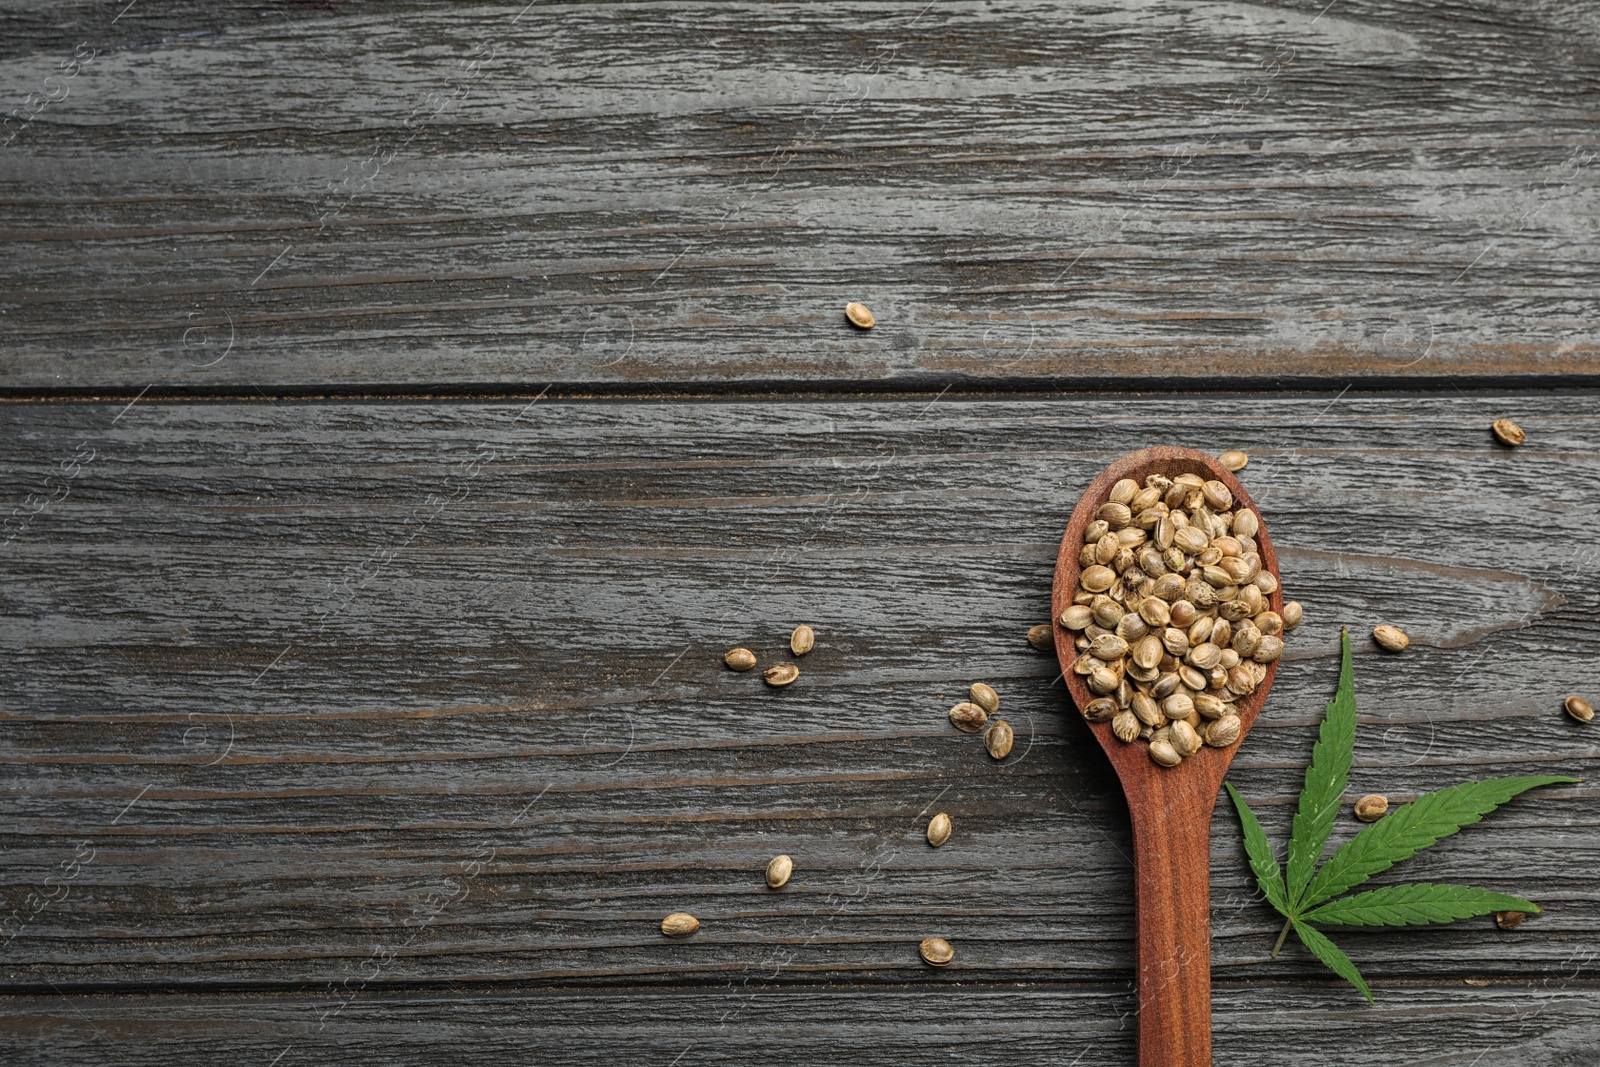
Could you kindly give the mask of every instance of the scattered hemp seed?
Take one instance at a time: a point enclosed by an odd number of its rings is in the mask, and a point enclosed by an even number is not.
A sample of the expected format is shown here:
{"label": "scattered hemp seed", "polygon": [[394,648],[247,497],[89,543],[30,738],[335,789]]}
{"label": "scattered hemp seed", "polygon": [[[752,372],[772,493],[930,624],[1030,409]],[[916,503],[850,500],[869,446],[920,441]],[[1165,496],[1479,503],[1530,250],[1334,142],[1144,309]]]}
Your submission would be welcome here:
{"label": "scattered hemp seed", "polygon": [[1249,461],[1248,454],[1240,450],[1227,450],[1218,455],[1218,461],[1223,467],[1231,472],[1236,472],[1246,467]]}
{"label": "scattered hemp seed", "polygon": [[700,923],[694,916],[687,913],[674,913],[664,918],[661,923],[661,932],[668,937],[685,937],[693,934],[700,928]]}
{"label": "scattered hemp seed", "polygon": [[993,688],[982,682],[976,682],[970,688],[970,700],[989,714],[997,713],[999,702],[999,696]]}
{"label": "scattered hemp seed", "polygon": [[753,669],[757,663],[756,655],[748,649],[739,646],[727,652],[724,657],[724,662],[730,669],[741,672]]}
{"label": "scattered hemp seed", "polygon": [[1520,925],[1526,917],[1526,913],[1520,911],[1508,910],[1495,913],[1496,926],[1503,930],[1511,930]]}
{"label": "scattered hemp seed", "polygon": [[808,625],[801,625],[794,630],[791,636],[790,645],[792,653],[798,657],[811,651],[814,646],[815,636],[814,630]]}
{"label": "scattered hemp seed", "polygon": [[933,937],[923,940],[920,944],[919,949],[922,959],[930,965],[942,967],[948,965],[953,958],[953,949],[949,942],[942,938]]}
{"label": "scattered hemp seed", "polygon": [[793,862],[791,857],[787,855],[778,855],[771,860],[765,870],[765,879],[768,886],[774,889],[780,888],[788,882],[792,874],[793,868]]}
{"label": "scattered hemp seed", "polygon": [[988,722],[988,715],[983,708],[973,702],[959,702],[949,710],[949,721],[959,730],[965,733],[977,733],[984,729]]}
{"label": "scattered hemp seed", "polygon": [[1354,815],[1358,820],[1368,823],[1376,822],[1386,814],[1388,809],[1388,800],[1384,795],[1372,794],[1358,799],[1354,806]]}
{"label": "scattered hemp seed", "polygon": [[1520,426],[1510,419],[1503,418],[1493,421],[1491,428],[1494,435],[1501,443],[1511,447],[1515,447],[1523,444],[1526,438],[1525,432]]}
{"label": "scattered hemp seed", "polygon": [[1588,701],[1578,696],[1574,695],[1566,698],[1563,706],[1568,715],[1575,720],[1582,723],[1589,723],[1594,717],[1594,709]]}
{"label": "scattered hemp seed", "polygon": [[1027,633],[1027,640],[1034,649],[1041,651],[1052,651],[1054,647],[1054,637],[1051,626],[1047,624],[1040,624],[1030,628]]}
{"label": "scattered hemp seed", "polygon": [[1399,652],[1404,650],[1409,646],[1410,638],[1406,633],[1397,627],[1390,625],[1384,624],[1375,627],[1372,632],[1375,642],[1383,649],[1390,652]]}
{"label": "scattered hemp seed", "polygon": [[995,760],[1004,760],[1013,747],[1014,735],[1012,727],[1002,719],[996,719],[991,721],[985,733],[984,740],[987,751]]}
{"label": "scattered hemp seed", "polygon": [[764,672],[763,677],[766,683],[774,687],[783,687],[793,683],[800,675],[799,668],[792,664],[778,664],[769,668]]}
{"label": "scattered hemp seed", "polygon": [[875,325],[875,319],[871,311],[864,304],[857,302],[846,303],[845,312],[846,316],[850,323],[863,330],[870,329]]}
{"label": "scattered hemp seed", "polygon": [[942,812],[937,814],[931,819],[926,832],[928,843],[935,848],[944,844],[952,834],[952,822],[948,814]]}

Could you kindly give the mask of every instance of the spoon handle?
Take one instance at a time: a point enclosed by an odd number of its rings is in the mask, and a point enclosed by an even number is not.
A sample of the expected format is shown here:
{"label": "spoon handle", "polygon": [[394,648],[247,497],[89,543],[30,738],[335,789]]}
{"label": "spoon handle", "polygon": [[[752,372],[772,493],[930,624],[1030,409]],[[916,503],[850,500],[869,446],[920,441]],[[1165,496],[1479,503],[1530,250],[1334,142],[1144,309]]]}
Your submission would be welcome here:
{"label": "spoon handle", "polygon": [[1212,1067],[1209,940],[1209,832],[1215,793],[1208,802],[1142,805],[1132,811],[1133,842],[1135,851],[1138,1054],[1140,1067]]}

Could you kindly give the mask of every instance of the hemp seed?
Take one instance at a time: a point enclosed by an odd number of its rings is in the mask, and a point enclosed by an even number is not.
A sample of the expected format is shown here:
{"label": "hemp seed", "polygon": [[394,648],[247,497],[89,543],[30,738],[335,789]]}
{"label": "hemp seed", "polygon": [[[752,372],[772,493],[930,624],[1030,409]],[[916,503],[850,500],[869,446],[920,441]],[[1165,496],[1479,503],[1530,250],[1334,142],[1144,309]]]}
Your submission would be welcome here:
{"label": "hemp seed", "polygon": [[1503,418],[1494,421],[1491,426],[1494,436],[1502,443],[1512,448],[1523,444],[1526,438],[1525,431],[1511,419]]}
{"label": "hemp seed", "polygon": [[1170,742],[1179,756],[1187,758],[1199,751],[1203,743],[1198,733],[1184,720],[1177,720],[1171,723]]}
{"label": "hemp seed", "polygon": [[1103,722],[1113,720],[1120,710],[1114,698],[1110,697],[1100,697],[1090,702],[1083,712],[1088,722]]}
{"label": "hemp seed", "polygon": [[1148,747],[1149,756],[1152,761],[1163,767],[1174,767],[1180,764],[1183,759],[1170,740],[1158,739],[1152,739]]}
{"label": "hemp seed", "polygon": [[959,702],[948,711],[951,724],[964,733],[976,733],[984,729],[988,722],[988,713],[978,704],[971,702]]}
{"label": "hemp seed", "polygon": [[792,664],[778,664],[767,669],[763,674],[763,678],[768,685],[775,687],[783,687],[793,683],[800,675],[799,668]]}
{"label": "hemp seed", "polygon": [[[1237,743],[1243,732],[1236,705],[1260,690],[1272,663],[1284,653],[1284,634],[1301,621],[1301,606],[1291,601],[1278,614],[1270,598],[1279,589],[1276,578],[1262,568],[1259,515],[1240,504],[1226,482],[1187,472],[1173,477],[1156,474],[1144,479],[1143,489],[1132,478],[1119,481],[1098,505],[1080,546],[1078,585],[1058,621],[1079,653],[1071,669],[1094,695],[1081,709],[1089,723],[1110,721],[1111,731],[1122,743],[1149,742],[1148,755],[1161,766],[1176,766],[1204,745],[1225,748]],[[1227,470],[1243,469],[1249,456],[1232,451],[1225,455]]]}
{"label": "hemp seed", "polygon": [[952,832],[952,822],[948,814],[941,812],[933,817],[928,826],[926,833],[928,843],[935,848],[945,844]]}
{"label": "hemp seed", "polygon": [[920,943],[919,950],[922,959],[930,965],[942,967],[948,965],[953,958],[953,949],[949,942],[942,938],[933,937],[925,939]]}
{"label": "hemp seed", "polygon": [[789,855],[780,855],[775,857],[770,861],[765,870],[765,877],[767,885],[774,889],[780,888],[788,882],[793,870],[793,861]]}
{"label": "hemp seed", "polygon": [[1239,740],[1242,729],[1242,722],[1237,715],[1226,714],[1208,724],[1205,731],[1204,740],[1206,745],[1218,748],[1225,748],[1234,744]]}
{"label": "hemp seed", "polygon": [[1004,760],[1013,747],[1014,735],[1012,727],[1002,719],[996,719],[991,721],[985,733],[984,739],[987,752],[996,760]]}
{"label": "hemp seed", "polygon": [[1081,604],[1074,604],[1063,611],[1059,618],[1059,622],[1062,627],[1070,631],[1082,631],[1095,622],[1093,609],[1089,605]]}
{"label": "hemp seed", "polygon": [[1386,814],[1388,809],[1388,800],[1384,795],[1372,794],[1358,799],[1354,806],[1354,815],[1358,820],[1368,823],[1376,822]]}
{"label": "hemp seed", "polygon": [[1386,651],[1395,652],[1403,651],[1409,646],[1410,640],[1409,636],[1397,627],[1387,624],[1383,624],[1375,627],[1372,632],[1375,642]]}
{"label": "hemp seed", "polygon": [[691,914],[685,913],[673,913],[663,919],[660,926],[662,933],[669,937],[686,937],[696,932],[700,926],[699,920]]}
{"label": "hemp seed", "polygon": [[1119,504],[1128,505],[1141,490],[1139,483],[1131,479],[1124,478],[1114,484],[1109,493],[1109,500]]}

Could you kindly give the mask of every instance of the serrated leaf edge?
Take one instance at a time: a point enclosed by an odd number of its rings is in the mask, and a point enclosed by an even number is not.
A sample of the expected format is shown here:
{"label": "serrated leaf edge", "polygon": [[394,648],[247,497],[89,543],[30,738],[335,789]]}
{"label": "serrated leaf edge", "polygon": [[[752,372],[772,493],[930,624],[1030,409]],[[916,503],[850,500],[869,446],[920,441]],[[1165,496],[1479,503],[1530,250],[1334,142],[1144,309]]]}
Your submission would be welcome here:
{"label": "serrated leaf edge", "polygon": [[[1465,782],[1425,794],[1365,828],[1342,846],[1321,866],[1296,903],[1298,909],[1313,908],[1362,884],[1367,880],[1482,819],[1487,814],[1527,791],[1545,785],[1575,783],[1577,779],[1561,776],[1514,776]],[[1382,839],[1418,827],[1422,818],[1453,821],[1454,825],[1418,845],[1394,847],[1361,858],[1370,869],[1352,880],[1342,881],[1348,874],[1340,862],[1353,863],[1361,850]],[[1511,791],[1492,804],[1461,808],[1459,816],[1449,814],[1451,794],[1462,794],[1492,786],[1513,787]]]}
{"label": "serrated leaf edge", "polygon": [[1353,758],[1357,716],[1352,662],[1348,629],[1342,629],[1340,675],[1334,696],[1328,703],[1304,778],[1286,852],[1285,884],[1287,907],[1298,908],[1315,877],[1318,866],[1342,803]]}
{"label": "serrated leaf edge", "polygon": [[1371,1004],[1375,1004],[1374,997],[1355,965],[1329,938],[1300,920],[1291,920],[1297,936],[1313,955],[1342,978],[1351,983]]}
{"label": "serrated leaf edge", "polygon": [[1289,906],[1282,869],[1260,824],[1249,805],[1229,782],[1223,783],[1232,801],[1241,823],[1247,859],[1258,886],[1279,914],[1287,915]]}
{"label": "serrated leaf edge", "polygon": [[[1386,926],[1395,927],[1446,924],[1462,919],[1509,910],[1538,913],[1540,909],[1533,903],[1504,893],[1467,886],[1437,883],[1408,883],[1384,887],[1334,899],[1300,916],[1302,920],[1342,926]],[[1457,913],[1441,918],[1425,918],[1397,921],[1363,921],[1347,917],[1340,913],[1366,908],[1379,909],[1383,908],[1400,909],[1441,905],[1462,894],[1476,894],[1481,898]],[[1403,898],[1391,901],[1388,897]]]}

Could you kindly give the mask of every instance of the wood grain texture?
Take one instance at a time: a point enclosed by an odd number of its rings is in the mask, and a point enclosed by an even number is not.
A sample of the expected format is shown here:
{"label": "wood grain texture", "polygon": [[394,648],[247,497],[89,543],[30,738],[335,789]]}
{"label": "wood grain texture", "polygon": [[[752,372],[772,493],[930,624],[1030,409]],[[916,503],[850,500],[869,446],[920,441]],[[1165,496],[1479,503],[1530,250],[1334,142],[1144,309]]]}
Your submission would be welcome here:
{"label": "wood grain texture", "polygon": [[[292,989],[335,1005],[348,991],[479,982],[565,989],[727,984],[760,969],[774,989],[831,981],[871,988],[1105,990],[1132,977],[1130,832],[1115,779],[1026,628],[1047,617],[1057,538],[1080,488],[1111,459],[1153,440],[1252,453],[1242,478],[1270,523],[1286,588],[1307,613],[1231,776],[1281,843],[1316,723],[1335,683],[1338,626],[1394,621],[1414,637],[1403,658],[1357,649],[1361,720],[1350,797],[1381,790],[1397,800],[1469,777],[1569,772],[1586,783],[1531,793],[1394,872],[1402,880],[1454,880],[1529,896],[1547,912],[1509,933],[1482,919],[1436,929],[1350,932],[1339,937],[1386,1002],[1415,982],[1591,976],[1596,735],[1559,711],[1567,692],[1595,692],[1600,589],[1593,580],[1600,418],[1589,396],[1172,396],[762,404],[718,402],[0,404],[6,507],[38,511],[7,526],[0,597],[1,977],[10,991]],[[1222,817],[1212,834],[1212,950],[1217,983],[1245,983],[1270,1003],[1325,974],[1297,948],[1268,960],[1277,923],[1251,891],[1235,825]],[[994,684],[1019,742],[1004,764],[949,727],[944,712],[977,679]],[[775,663],[801,620],[819,633],[795,686],[776,692],[718,662],[736,642]],[[917,962],[916,942],[933,934],[956,944],[956,963],[937,973]],[[701,934],[668,942],[655,925],[676,909],[699,915]],[[953,815],[955,836],[937,851],[921,839],[933,805]],[[1489,420],[1515,416],[1530,435],[1516,451],[1492,443]],[[796,859],[791,885],[770,893],[760,871],[778,851]],[[1355,1009],[1355,992],[1316,985],[1327,1011]],[[1449,1013],[1415,1031],[1444,1034]]]}
{"label": "wood grain texture", "polygon": [[[1132,831],[1116,780],[1027,628],[1047,618],[1054,545],[1076,494],[1111,458],[1154,442],[1251,451],[1243,479],[1272,525],[1286,589],[1308,612],[1231,776],[1281,843],[1316,722],[1335,682],[1339,625],[1401,624],[1415,641],[1401,658],[1357,647],[1361,721],[1350,791],[1403,799],[1464,778],[1545,771],[1586,781],[1529,794],[1384,878],[1465,882],[1531,897],[1546,911],[1510,932],[1479,919],[1436,929],[1336,933],[1378,993],[1371,1008],[1294,946],[1270,960],[1277,923],[1252,890],[1231,813],[1211,828],[1211,914],[1216,1062],[1246,1066],[1589,1067],[1600,1055],[1595,988],[1595,737],[1558,710],[1568,692],[1600,692],[1596,395],[1554,389],[1600,384],[1593,323],[1596,31],[1589,13],[1558,0],[1307,4],[708,4],[122,3],[43,6],[0,0],[0,889],[0,1062],[14,1064],[807,1063],[1127,1064],[1134,1057]],[[995,684],[1019,740],[1001,764],[944,717],[974,679]],[[819,630],[797,685],[777,692],[718,663],[736,642],[777,663],[796,622]],[[1496,447],[1487,423],[1508,414],[1530,431],[1522,449]],[[922,966],[915,945],[932,934],[956,945],[949,969]],[[676,909],[700,916],[700,934],[669,942],[656,925]],[[760,870],[777,851],[796,858],[791,884],[770,892]],[[955,835],[935,851],[921,837],[930,810],[952,813]],[[847,299],[873,307],[872,332],[843,323]],[[1237,394],[1101,392],[1205,384]]]}
{"label": "wood grain texture", "polygon": [[[1125,744],[1112,733],[1110,723],[1084,721],[1114,769],[1129,809],[1134,880],[1138,1054],[1142,1067],[1210,1067],[1212,1060],[1210,988],[1209,850],[1211,822],[1217,796],[1238,747],[1202,747],[1174,770],[1155,765],[1145,744]],[[1080,655],[1060,617],[1081,590],[1079,557],[1088,527],[1117,484],[1126,478],[1142,488],[1151,474],[1174,478],[1193,474],[1226,485],[1236,513],[1247,510],[1261,516],[1245,488],[1214,457],[1194,450],[1154,445],[1116,459],[1087,485],[1065,528],[1053,573],[1051,619],[1063,682],[1079,712],[1086,710],[1094,696],[1074,666]],[[1244,739],[1268,699],[1278,664],[1273,660],[1259,686],[1232,704]],[[1256,532],[1261,572],[1281,577],[1266,523]],[[1280,585],[1267,598],[1268,610],[1283,610]]]}
{"label": "wood grain texture", "polygon": [[[1125,985],[1025,984],[1000,988],[970,988],[953,971],[922,987],[898,985],[795,987],[776,995],[757,970],[713,987],[569,992],[551,989],[504,990],[458,985],[434,992],[368,989],[339,1014],[323,1018],[327,1001],[293,994],[26,996],[0,997],[0,1053],[16,1067],[69,1063],[86,1067],[188,1067],[222,1062],[280,1066],[433,1064],[468,1053],[476,1064],[522,1066],[531,1060],[591,1066],[625,1062],[659,1065],[864,1063],[908,1065],[946,1059],[979,1067],[1074,1063],[1079,1067],[1124,1067],[1132,1061],[1131,998]],[[1220,983],[1216,995],[1218,1062],[1245,1067],[1339,1064],[1343,1067],[1588,1067],[1600,1052],[1592,982],[1553,974],[1531,981],[1408,983],[1392,987],[1374,1008],[1342,1001],[1329,983],[1288,986]]]}
{"label": "wood grain texture", "polygon": [[[165,394],[538,388],[632,390],[940,382],[1124,383],[1542,379],[1595,381],[1600,368],[1591,322],[1596,227],[1593,20],[1557,0],[1451,0],[1442,4],[1149,2],[1138,6],[892,2],[854,10],[834,4],[262,5],[190,2],[130,7],[5,5],[0,15],[0,102],[22,111],[0,131],[1,389]],[[841,309],[863,299],[881,323],[868,334],[849,329]],[[63,73],[80,41],[98,53]]]}

